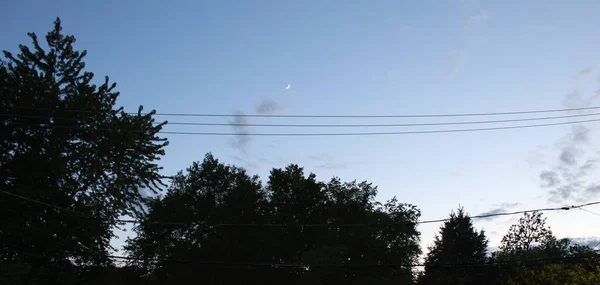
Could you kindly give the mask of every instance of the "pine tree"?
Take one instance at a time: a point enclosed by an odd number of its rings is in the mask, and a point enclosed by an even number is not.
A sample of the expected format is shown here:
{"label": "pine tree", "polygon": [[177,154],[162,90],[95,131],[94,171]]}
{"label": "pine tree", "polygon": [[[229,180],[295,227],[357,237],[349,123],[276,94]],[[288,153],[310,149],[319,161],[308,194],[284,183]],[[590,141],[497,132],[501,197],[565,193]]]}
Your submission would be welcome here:
{"label": "pine tree", "polygon": [[440,230],[439,235],[436,235],[433,246],[429,247],[429,252],[426,258],[425,266],[425,270],[419,281],[420,284],[481,284],[482,270],[477,271],[468,266],[460,266],[460,264],[469,264],[485,262],[488,242],[483,231],[477,232],[473,226],[471,218],[465,213],[463,208],[459,208],[457,213],[452,212],[448,221],[444,223]]}
{"label": "pine tree", "polygon": [[143,115],[141,106],[135,115],[114,107],[119,93],[115,91],[116,83],[110,83],[107,76],[99,86],[93,85],[94,73],[84,71],[86,51],[81,52],[74,50],[75,37],[63,34],[60,19],[56,19],[53,30],[48,33],[42,45],[35,33],[29,33],[33,47],[19,46],[20,53],[16,55],[4,51],[4,59],[0,63],[0,203],[0,260],[6,265],[20,263],[24,273],[20,278],[33,281],[36,275],[47,283],[67,282],[62,276],[74,265],[99,265],[108,263],[109,242],[113,236],[112,229],[116,224],[116,219],[123,215],[133,215],[141,210],[145,191],[160,191],[162,178],[157,162],[163,154],[167,141],[157,135],[165,123],[156,124],[153,118],[154,111]]}

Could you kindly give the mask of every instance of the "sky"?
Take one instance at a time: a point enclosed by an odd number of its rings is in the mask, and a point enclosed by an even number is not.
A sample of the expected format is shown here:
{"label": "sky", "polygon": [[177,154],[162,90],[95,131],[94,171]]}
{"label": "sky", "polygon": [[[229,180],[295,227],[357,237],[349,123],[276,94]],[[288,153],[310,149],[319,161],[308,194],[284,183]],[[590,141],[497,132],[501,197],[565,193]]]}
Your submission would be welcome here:
{"label": "sky", "polygon": [[[46,35],[56,17],[61,17],[64,32],[76,36],[76,49],[87,50],[87,70],[94,72],[99,82],[106,75],[118,83],[119,105],[136,112],[138,106],[161,113],[268,114],[289,115],[380,115],[477,113],[556,109],[600,106],[600,40],[595,29],[600,26],[600,1],[473,1],[364,1],[360,0],[298,1],[203,1],[191,0],[17,1],[5,0],[0,15],[0,48],[15,52],[19,44],[30,44],[26,32]],[[171,141],[161,162],[164,174],[171,175],[199,160],[209,151],[224,162],[241,166],[266,181],[270,169],[295,162],[325,181],[336,175],[344,180],[367,180],[379,186],[379,202],[396,196],[399,201],[419,206],[424,220],[443,218],[460,206],[472,215],[579,204],[600,200],[596,166],[600,153],[596,146],[600,133],[596,123],[537,128],[459,133],[365,136],[316,136],[304,137],[165,135]],[[199,118],[163,116],[156,119],[180,122],[307,124],[377,124],[458,121],[462,118],[313,119],[307,118]],[[600,229],[588,226],[599,221],[600,206],[591,206],[586,209],[544,213],[555,234],[593,245],[600,240]],[[165,131],[251,133],[296,132],[323,133],[428,130],[433,128],[340,128],[298,129],[267,127],[195,126],[167,125]],[[518,216],[475,221],[475,227],[485,230],[493,249]],[[420,225],[423,250],[431,244],[440,224]],[[112,244],[119,248],[128,232]],[[550,115],[581,114],[566,112]]]}

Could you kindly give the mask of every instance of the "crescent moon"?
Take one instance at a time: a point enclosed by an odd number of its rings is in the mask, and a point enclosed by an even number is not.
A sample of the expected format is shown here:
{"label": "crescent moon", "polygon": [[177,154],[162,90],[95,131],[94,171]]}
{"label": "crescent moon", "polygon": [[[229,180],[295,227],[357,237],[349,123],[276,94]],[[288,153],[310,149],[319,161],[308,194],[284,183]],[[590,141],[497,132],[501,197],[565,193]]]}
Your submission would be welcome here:
{"label": "crescent moon", "polygon": [[292,84],[287,84],[286,89],[285,87],[286,91],[288,89],[290,89],[291,85]]}

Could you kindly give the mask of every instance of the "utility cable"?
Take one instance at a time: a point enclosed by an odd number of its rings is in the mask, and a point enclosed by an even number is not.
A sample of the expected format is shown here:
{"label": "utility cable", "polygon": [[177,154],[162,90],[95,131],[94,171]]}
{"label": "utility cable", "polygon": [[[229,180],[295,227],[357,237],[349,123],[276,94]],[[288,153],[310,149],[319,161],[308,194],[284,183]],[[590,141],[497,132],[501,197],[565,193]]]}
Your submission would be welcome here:
{"label": "utility cable", "polygon": [[[173,125],[196,126],[208,126],[249,127],[262,127],[311,128],[319,128],[323,127],[332,128],[379,127],[408,127],[431,126],[465,125],[480,124],[493,124],[519,122],[536,121],[562,119],[596,116],[600,115],[600,113],[592,113],[590,114],[583,114],[559,116],[541,117],[513,119],[495,120],[471,121],[447,122],[417,123],[404,123],[382,124],[267,124],[245,123],[221,123],[199,122],[167,122],[166,126]],[[54,118],[50,116],[35,116],[12,114],[0,114],[0,116],[4,116],[20,118],[37,119],[51,119],[70,120],[75,121],[80,119],[76,118]],[[157,125],[161,123],[154,123]]]}
{"label": "utility cable", "polygon": [[[408,225],[419,224],[425,224],[445,222],[450,220],[450,218],[446,218],[442,219],[438,219],[418,221],[414,223],[409,222],[390,224],[370,224],[366,223],[344,224],[297,224],[275,223],[265,223],[261,224],[255,223],[223,223],[205,224],[203,225],[214,227],[365,227],[388,226]],[[559,211],[575,209],[581,209],[590,206],[600,204],[600,201],[576,205],[559,207],[531,209],[526,210],[488,214],[470,216],[471,219],[484,219],[493,217],[517,215],[537,211],[541,212],[552,211]],[[47,203],[12,193],[1,189],[0,192],[8,195],[26,200],[30,202],[68,211],[73,212],[73,211]],[[152,222],[149,224],[172,225],[188,225],[191,223],[166,221],[164,222]],[[118,219],[114,222],[121,223],[140,223],[140,221],[131,219]],[[91,216],[83,214],[87,217],[91,217]]]}
{"label": "utility cable", "polygon": [[[593,107],[572,108],[558,109],[532,110],[519,111],[497,112],[465,113],[431,114],[420,114],[376,115],[288,115],[266,114],[227,114],[205,113],[155,113],[154,116],[170,116],[193,117],[253,117],[276,118],[421,118],[444,117],[462,117],[485,116],[513,115],[547,113],[593,110],[600,109],[600,105]],[[13,107],[10,109],[42,111],[56,111],[82,113],[101,113],[101,111],[97,111],[81,109],[57,109],[47,108],[25,107]],[[132,115],[137,115],[137,113],[126,113]]]}
{"label": "utility cable", "polygon": [[[158,132],[164,134],[183,135],[221,136],[270,136],[274,137],[293,136],[293,137],[306,136],[316,137],[321,136],[370,136],[393,135],[433,134],[442,133],[453,133],[474,132],[515,129],[523,129],[554,126],[578,124],[585,123],[600,122],[600,119],[591,119],[589,120],[584,120],[552,123],[525,125],[494,127],[481,128],[459,129],[433,130],[411,131],[383,132],[357,132],[335,133],[264,133],[240,132],[236,133],[220,132],[191,132],[169,131],[160,131]],[[70,126],[50,125],[36,126],[35,127],[65,129],[74,129],[94,131],[106,131],[110,132],[116,130],[97,128],[87,128]],[[121,131],[133,133],[141,133],[141,130],[119,130]],[[12,123],[15,124],[22,124],[20,123]]]}

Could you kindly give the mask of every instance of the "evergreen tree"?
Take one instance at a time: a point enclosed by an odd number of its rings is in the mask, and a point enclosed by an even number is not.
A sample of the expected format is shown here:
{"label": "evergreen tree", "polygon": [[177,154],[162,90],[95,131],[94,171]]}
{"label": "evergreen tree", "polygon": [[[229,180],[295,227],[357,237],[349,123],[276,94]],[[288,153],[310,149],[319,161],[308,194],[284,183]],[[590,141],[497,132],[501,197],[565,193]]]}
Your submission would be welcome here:
{"label": "evergreen tree", "polygon": [[2,268],[20,267],[23,273],[19,278],[35,283],[36,278],[47,283],[69,283],[62,277],[76,265],[96,266],[108,263],[109,242],[113,236],[112,230],[120,216],[137,214],[143,205],[144,191],[157,192],[162,184],[157,162],[163,154],[167,141],[157,135],[165,123],[155,124],[153,117],[154,111],[143,115],[141,106],[135,115],[114,107],[119,93],[115,91],[116,83],[110,83],[107,76],[98,87],[93,84],[94,74],[84,70],[86,51],[81,52],[74,50],[75,37],[62,34],[61,21],[56,19],[54,29],[47,34],[44,45],[33,32],[28,34],[32,41],[32,47],[19,45],[20,53],[16,55],[4,50],[4,59],[0,61],[0,205],[0,259],[3,263]]}
{"label": "evergreen tree", "polygon": [[[419,284],[481,284],[484,271],[479,267],[468,265],[475,263],[481,263],[486,261],[487,245],[488,242],[483,231],[477,232],[472,223],[472,219],[465,213],[463,208],[459,208],[456,213],[452,212],[448,221],[444,222],[438,235],[436,235],[433,246],[429,247],[429,252],[426,258],[424,274],[419,278]],[[459,266],[464,263],[466,266]]]}

